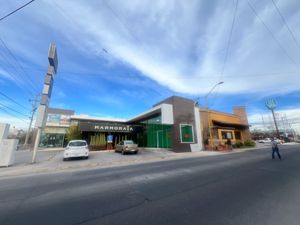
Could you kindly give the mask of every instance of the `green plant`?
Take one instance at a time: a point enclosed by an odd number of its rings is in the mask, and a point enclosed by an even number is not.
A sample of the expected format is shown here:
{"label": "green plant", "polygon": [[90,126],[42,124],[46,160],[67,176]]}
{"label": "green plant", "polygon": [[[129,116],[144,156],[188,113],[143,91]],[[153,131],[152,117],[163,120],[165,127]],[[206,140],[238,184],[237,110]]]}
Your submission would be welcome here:
{"label": "green plant", "polygon": [[250,140],[245,140],[244,142],[244,146],[247,147],[255,147],[255,145],[256,145],[254,141]]}
{"label": "green plant", "polygon": [[244,142],[238,141],[234,144],[233,143],[233,148],[239,148],[243,147],[244,144],[242,143]]}
{"label": "green plant", "polygon": [[90,145],[105,145],[106,143],[105,135],[104,133],[101,133],[97,134],[93,136],[91,136],[91,140]]}
{"label": "green plant", "polygon": [[75,140],[79,140],[82,139],[82,134],[80,130],[78,125],[73,125],[69,127],[66,133],[66,137],[67,141]]}

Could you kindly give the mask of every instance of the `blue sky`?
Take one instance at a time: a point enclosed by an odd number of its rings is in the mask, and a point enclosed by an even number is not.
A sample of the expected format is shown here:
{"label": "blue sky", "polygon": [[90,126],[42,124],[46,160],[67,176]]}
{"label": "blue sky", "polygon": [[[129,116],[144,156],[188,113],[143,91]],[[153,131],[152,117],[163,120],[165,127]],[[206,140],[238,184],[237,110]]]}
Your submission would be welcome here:
{"label": "blue sky", "polygon": [[[38,0],[0,22],[0,91],[24,106],[30,109],[29,99],[41,91],[48,63],[46,58],[50,42],[57,44],[59,63],[58,72],[56,76],[50,106],[75,110],[77,114],[87,114],[93,116],[119,118],[129,118],[150,108],[157,102],[171,95],[177,95],[194,99],[199,98],[200,104],[204,105],[204,97],[217,82],[224,81],[209,95],[208,103],[211,108],[231,113],[232,107],[236,105],[246,106],[250,122],[255,125],[261,122],[261,115],[270,115],[263,103],[269,98],[275,98],[278,103],[278,111],[286,114],[295,128],[299,128],[300,114],[300,87],[299,83],[300,63],[300,4],[298,0],[287,0],[239,1],[235,13],[236,1],[164,0],[159,1],[141,0],[122,1],[118,0],[89,1],[77,0],[52,1]],[[4,107],[10,107],[26,115],[30,111],[0,95],[0,122],[8,122],[17,127],[26,127],[27,118]],[[1,1],[0,16],[4,16],[28,1]],[[13,57],[5,46],[13,53]]]}

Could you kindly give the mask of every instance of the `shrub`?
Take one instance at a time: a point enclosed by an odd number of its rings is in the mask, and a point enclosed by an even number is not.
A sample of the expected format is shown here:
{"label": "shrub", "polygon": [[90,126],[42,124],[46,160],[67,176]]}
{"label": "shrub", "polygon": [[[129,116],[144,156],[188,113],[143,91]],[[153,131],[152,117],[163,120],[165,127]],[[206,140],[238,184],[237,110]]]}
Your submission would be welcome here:
{"label": "shrub", "polygon": [[234,144],[233,143],[233,148],[239,148],[243,147],[244,144],[242,143],[244,142],[238,141]]}
{"label": "shrub", "polygon": [[67,141],[75,140],[79,140],[82,139],[82,135],[80,130],[79,127],[80,126],[74,125],[73,125],[69,127],[67,131],[66,136]]}
{"label": "shrub", "polygon": [[256,145],[254,141],[250,140],[245,140],[244,142],[244,146],[247,147],[255,147],[255,145]]}

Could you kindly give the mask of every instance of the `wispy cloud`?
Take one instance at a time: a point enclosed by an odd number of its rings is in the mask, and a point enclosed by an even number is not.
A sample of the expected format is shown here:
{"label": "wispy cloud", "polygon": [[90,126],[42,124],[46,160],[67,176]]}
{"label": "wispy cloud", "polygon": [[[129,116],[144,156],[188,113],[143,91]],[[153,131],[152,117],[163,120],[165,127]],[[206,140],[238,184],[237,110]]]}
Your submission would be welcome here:
{"label": "wispy cloud", "polygon": [[[117,107],[123,107],[124,95],[139,100],[145,92],[153,101],[163,98],[172,93],[191,96],[204,95],[220,80],[226,82],[217,88],[219,95],[253,95],[257,101],[270,95],[286,94],[300,91],[299,80],[300,65],[295,65],[300,59],[300,50],[295,43],[271,1],[250,1],[260,19],[255,14],[246,0],[239,2],[226,62],[225,57],[234,12],[235,1],[201,1],[197,0],[183,1],[168,0],[160,1],[142,0],[122,1],[118,0],[88,1],[78,0],[52,1],[40,0],[1,23],[0,32],[10,48],[17,55],[23,66],[43,68],[47,69],[47,50],[50,42],[56,42],[58,46],[59,66],[59,73],[55,79],[54,103],[59,103],[63,100],[70,102],[79,97],[105,105],[112,104]],[[297,40],[300,40],[299,20],[300,16],[300,6],[297,0],[276,1]],[[31,70],[29,74],[38,86],[42,88],[44,72]],[[8,80],[12,78],[0,67],[0,80]],[[16,6],[17,2],[9,2],[3,5],[3,9],[8,11]],[[144,91],[135,91],[135,87]],[[261,20],[267,25],[267,30]]]}

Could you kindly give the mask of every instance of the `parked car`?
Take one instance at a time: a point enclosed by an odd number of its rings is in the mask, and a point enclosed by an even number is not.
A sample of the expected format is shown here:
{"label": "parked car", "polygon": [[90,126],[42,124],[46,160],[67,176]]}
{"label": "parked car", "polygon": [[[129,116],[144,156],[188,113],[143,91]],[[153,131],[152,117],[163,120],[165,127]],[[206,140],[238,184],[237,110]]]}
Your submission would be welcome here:
{"label": "parked car", "polygon": [[135,141],[129,140],[126,140],[122,141],[118,144],[117,144],[115,148],[115,152],[121,152],[123,154],[128,153],[132,153],[137,154],[138,152],[138,145],[133,142]]}
{"label": "parked car", "polygon": [[65,149],[63,159],[64,161],[69,159],[72,158],[76,158],[80,157],[83,158],[88,159],[89,155],[89,151],[87,142],[84,140],[73,140],[69,142]]}
{"label": "parked car", "polygon": [[258,143],[271,143],[271,139],[269,138],[264,138],[266,139],[258,140]]}
{"label": "parked car", "polygon": [[[266,138],[262,140],[258,140],[259,143],[271,143],[271,139],[270,138]],[[281,144],[283,142],[279,139],[275,138],[273,139],[279,144]]]}

